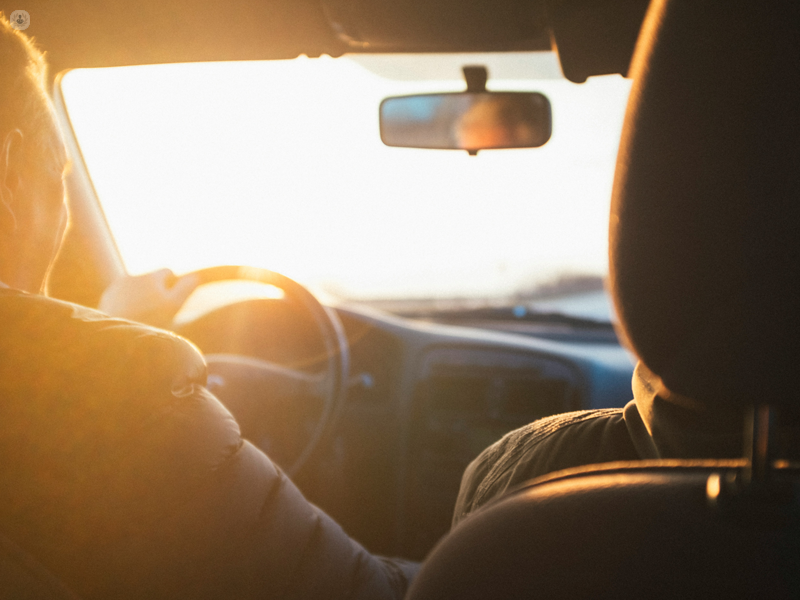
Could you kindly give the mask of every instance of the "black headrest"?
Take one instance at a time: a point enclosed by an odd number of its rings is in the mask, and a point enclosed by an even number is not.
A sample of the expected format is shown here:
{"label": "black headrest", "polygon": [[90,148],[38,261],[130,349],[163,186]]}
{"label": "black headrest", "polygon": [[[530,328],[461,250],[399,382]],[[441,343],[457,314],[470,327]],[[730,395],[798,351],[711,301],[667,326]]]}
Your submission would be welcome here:
{"label": "black headrest", "polygon": [[653,0],[639,39],[632,66],[634,81],[617,166],[610,222],[611,283],[624,334],[637,354],[673,391],[710,403],[792,403],[797,395],[794,373],[800,372],[800,3],[790,0],[759,2],[704,0]]}

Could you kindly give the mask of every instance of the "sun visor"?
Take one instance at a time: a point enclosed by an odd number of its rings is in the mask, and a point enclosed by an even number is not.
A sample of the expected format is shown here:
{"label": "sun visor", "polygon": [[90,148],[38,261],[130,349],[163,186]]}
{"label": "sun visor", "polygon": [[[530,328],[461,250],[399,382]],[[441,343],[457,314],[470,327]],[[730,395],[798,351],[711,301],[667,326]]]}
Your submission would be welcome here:
{"label": "sun visor", "polygon": [[30,15],[30,24],[26,31],[47,53],[53,74],[64,68],[85,67],[106,67],[145,64],[294,58],[299,55],[341,54],[348,48],[334,34],[324,16],[318,0],[229,0],[223,3],[207,0],[139,0],[135,2],[110,2],[102,0],[27,0],[24,7]]}
{"label": "sun visor", "polygon": [[429,0],[322,0],[323,10],[336,35],[353,50],[418,52],[423,51],[469,51],[474,52],[498,50],[550,50],[551,46],[544,2],[527,0],[480,0],[469,2],[461,0],[442,0],[434,3]]}

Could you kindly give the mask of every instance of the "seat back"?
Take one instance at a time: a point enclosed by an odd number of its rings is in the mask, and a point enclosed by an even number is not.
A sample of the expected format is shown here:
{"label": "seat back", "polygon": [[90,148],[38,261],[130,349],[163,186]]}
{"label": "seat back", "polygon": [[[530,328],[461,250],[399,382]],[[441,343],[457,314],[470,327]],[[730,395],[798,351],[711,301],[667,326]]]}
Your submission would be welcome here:
{"label": "seat back", "polygon": [[666,461],[657,466],[639,463],[623,463],[566,472],[531,483],[468,517],[428,557],[409,594],[411,600],[482,600],[512,598],[563,599],[643,599],[674,598],[779,599],[800,598],[800,504],[798,471],[775,473],[784,493],[741,497],[727,502],[716,484],[727,481],[741,470],[730,461]]}

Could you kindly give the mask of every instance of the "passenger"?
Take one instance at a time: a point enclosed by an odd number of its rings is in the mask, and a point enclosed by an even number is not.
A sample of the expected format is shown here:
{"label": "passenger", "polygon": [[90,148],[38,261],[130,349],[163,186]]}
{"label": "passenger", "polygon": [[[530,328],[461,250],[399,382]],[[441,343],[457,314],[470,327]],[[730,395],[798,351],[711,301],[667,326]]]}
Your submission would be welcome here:
{"label": "passenger", "polygon": [[[465,470],[453,518],[454,524],[516,485],[554,471],[612,461],[647,459],[723,459],[744,457],[745,413],[757,403],[776,407],[767,454],[781,460],[798,461],[800,438],[796,376],[800,352],[800,282],[798,228],[800,221],[800,111],[800,68],[797,31],[798,3],[738,3],[724,14],[694,2],[652,2],[631,63],[632,86],[616,167],[609,228],[609,267],[612,292],[627,342],[641,360],[633,373],[633,400],[623,409],[582,411],[549,417],[512,432],[486,450]],[[795,57],[775,70],[776,56]]]}
{"label": "passenger", "polygon": [[558,470],[606,462],[669,458],[741,458],[743,451],[742,439],[743,417],[740,410],[712,410],[691,399],[669,391],[658,376],[640,361],[635,368],[632,380],[633,398],[623,409],[607,409],[580,411],[556,415],[536,421],[510,433],[481,453],[468,467],[464,473],[453,517],[453,526],[480,507],[526,481]]}
{"label": "passenger", "polygon": [[[45,65],[42,54],[0,15],[0,333],[0,533],[34,557],[82,598],[402,598],[416,565],[372,556],[318,508],[312,506],[269,458],[240,437],[238,424],[205,386],[205,363],[195,347],[173,334],[39,295],[68,223],[62,178],[68,160],[46,89]],[[188,279],[170,288],[169,273],[161,272],[127,285],[144,294],[185,296],[196,283]],[[113,306],[116,292],[110,291],[105,301]]]}

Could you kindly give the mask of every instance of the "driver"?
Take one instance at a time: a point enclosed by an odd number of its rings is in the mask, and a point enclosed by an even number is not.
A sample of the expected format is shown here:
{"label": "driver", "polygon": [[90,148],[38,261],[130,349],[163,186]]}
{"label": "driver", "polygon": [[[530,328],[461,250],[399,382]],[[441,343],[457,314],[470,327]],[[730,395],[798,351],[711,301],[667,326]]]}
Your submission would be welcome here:
{"label": "driver", "polygon": [[454,133],[459,147],[466,149],[510,148],[535,146],[537,141],[541,136],[541,132],[536,131],[533,124],[540,122],[541,118],[534,113],[535,107],[525,96],[519,97],[507,94],[490,95],[486,94],[478,97],[456,124]]}
{"label": "driver", "polygon": [[[69,164],[46,90],[45,64],[40,51],[0,15],[0,332],[0,534],[34,557],[82,598],[174,598],[402,598],[416,565],[372,556],[318,508],[311,505],[269,458],[241,438],[237,422],[205,387],[205,363],[195,347],[171,333],[42,296],[41,291],[68,223],[62,178]],[[161,307],[161,312],[145,311],[150,322],[162,322],[198,282],[184,279],[170,286],[170,272],[159,272],[138,280],[127,280],[106,292],[105,305],[123,305],[120,296]]]}

